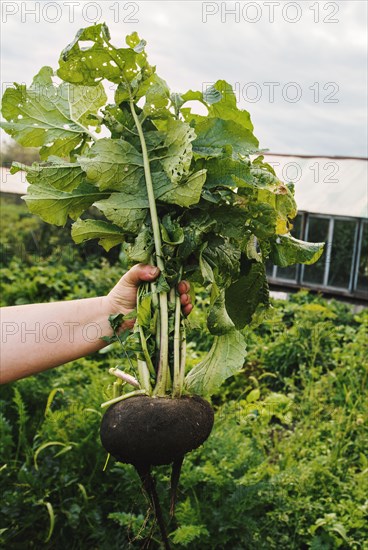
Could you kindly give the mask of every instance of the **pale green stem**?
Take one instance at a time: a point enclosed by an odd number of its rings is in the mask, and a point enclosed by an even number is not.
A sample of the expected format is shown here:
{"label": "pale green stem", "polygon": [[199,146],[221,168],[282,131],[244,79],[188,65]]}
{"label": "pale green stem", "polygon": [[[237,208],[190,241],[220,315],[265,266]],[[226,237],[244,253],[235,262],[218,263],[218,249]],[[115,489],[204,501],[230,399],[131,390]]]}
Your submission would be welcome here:
{"label": "pale green stem", "polygon": [[149,372],[153,375],[155,375],[155,371],[147,346],[147,344],[143,329],[140,325],[139,327],[139,331],[142,348],[144,355],[147,368],[148,366]]}
{"label": "pale green stem", "polygon": [[[155,338],[156,342],[156,349],[158,350],[160,346],[160,320],[159,303],[157,293],[157,285],[153,282],[151,283],[152,295],[152,301],[154,309],[157,311],[158,315],[155,328],[156,330]],[[151,260],[152,265],[153,264],[153,260]]]}
{"label": "pale green stem", "polygon": [[108,453],[106,459],[104,466],[102,471],[105,472],[106,470],[111,456],[110,453]]}
{"label": "pale green stem", "polygon": [[122,380],[115,380],[115,381],[113,384],[113,398],[115,398],[119,397],[121,393],[121,389],[123,384]]}
{"label": "pale green stem", "polygon": [[[130,104],[131,111],[133,116],[140,140],[142,150],[145,178],[151,218],[155,246],[156,256],[156,262],[162,273],[166,270],[163,259],[161,237],[160,229],[151,174],[148,153],[142,127],[136,112],[132,98]],[[160,310],[160,352],[156,386],[154,392],[157,395],[165,396],[168,374],[168,309],[167,296],[166,292],[161,292],[159,296]]]}
{"label": "pale green stem", "polygon": [[[152,301],[155,308],[158,307],[157,287],[157,286],[155,282],[153,282],[151,283],[152,297]],[[151,256],[150,263],[153,264],[153,259]]]}
{"label": "pale green stem", "polygon": [[161,271],[164,271],[164,265],[162,253],[162,247],[161,236],[157,211],[152,180],[150,169],[148,153],[145,141],[143,130],[140,122],[135,110],[133,99],[130,103],[131,110],[137,129],[140,140],[142,151],[144,165],[144,169],[149,205],[151,216],[152,225],[156,255],[156,262]]}
{"label": "pale green stem", "polygon": [[169,298],[170,304],[175,304],[176,295],[175,293],[175,289],[173,288],[171,288],[169,294]]}
{"label": "pale green stem", "polygon": [[139,359],[138,359],[137,363],[138,369],[138,373],[141,386],[144,390],[145,389],[150,395],[151,391],[150,374],[146,362]]}
{"label": "pale green stem", "polygon": [[131,392],[125,394],[105,402],[101,404],[101,408],[104,408],[111,405],[121,401],[127,399],[136,395],[143,395],[143,394],[147,395],[147,394],[146,390],[141,389],[143,390],[138,390]]}
{"label": "pale green stem", "polygon": [[176,396],[180,395],[181,391],[180,386],[180,348],[181,340],[180,329],[181,313],[181,309],[180,296],[175,296],[175,316],[174,339],[174,358],[173,381],[173,395]]}
{"label": "pale green stem", "polygon": [[186,332],[184,324],[182,320],[180,335],[181,340],[180,345],[180,363],[179,386],[179,395],[181,395],[183,390],[185,373],[186,363]]}

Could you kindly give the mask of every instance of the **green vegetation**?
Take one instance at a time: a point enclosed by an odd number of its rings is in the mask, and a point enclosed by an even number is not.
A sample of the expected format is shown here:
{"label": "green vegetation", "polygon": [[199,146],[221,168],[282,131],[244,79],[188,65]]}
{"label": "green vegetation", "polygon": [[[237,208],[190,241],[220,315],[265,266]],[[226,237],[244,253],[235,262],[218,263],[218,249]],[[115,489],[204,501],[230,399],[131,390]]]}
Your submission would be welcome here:
{"label": "green vegetation", "polygon": [[[368,531],[366,519],[368,510],[367,385],[366,337],[368,321],[367,310],[355,314],[348,305],[314,296],[302,291],[286,301],[273,301],[273,317],[242,331],[248,347],[243,369],[211,397],[216,414],[214,431],[204,446],[190,454],[184,461],[176,516],[167,529],[174,548],[278,550],[282,548],[324,550],[367,549]],[[104,471],[106,455],[99,443],[100,403],[110,396],[108,369],[116,365],[120,352],[114,345],[110,349],[51,371],[1,387],[1,540],[3,547],[22,550],[27,540],[27,548],[115,550],[141,548],[144,543],[153,550],[160,548],[159,534],[154,525],[152,512],[147,514],[147,498],[136,490],[137,475],[132,467],[111,460]],[[123,271],[121,261],[99,257],[97,249],[91,250],[90,262],[69,242],[74,254],[59,254],[67,246],[65,234],[55,232],[52,236],[55,257],[41,241],[38,254],[5,256],[3,304],[78,298],[107,292]],[[192,366],[206,353],[213,337],[207,329],[204,312],[208,306],[208,299],[198,286],[196,307],[190,318],[188,360]],[[53,231],[30,216],[24,225],[25,208],[2,202],[2,221],[11,240],[10,224],[19,224],[16,237],[19,243],[29,243],[31,232]],[[169,507],[167,492],[169,472],[165,466],[158,469],[158,490],[166,511]]]}

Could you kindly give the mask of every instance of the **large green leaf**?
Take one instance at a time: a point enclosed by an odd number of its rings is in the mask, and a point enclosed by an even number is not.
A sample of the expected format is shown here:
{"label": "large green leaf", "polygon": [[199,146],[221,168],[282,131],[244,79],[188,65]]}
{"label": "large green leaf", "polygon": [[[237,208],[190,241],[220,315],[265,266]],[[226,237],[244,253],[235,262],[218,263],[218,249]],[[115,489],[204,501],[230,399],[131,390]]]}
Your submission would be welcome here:
{"label": "large green leaf", "polygon": [[99,220],[91,220],[93,219],[83,220],[78,219],[72,226],[71,234],[74,241],[78,244],[91,239],[99,239],[99,243],[107,252],[114,246],[123,242],[124,242],[124,235],[121,228],[107,222]]}
{"label": "large green leaf", "polygon": [[152,232],[147,227],[143,227],[137,236],[135,240],[134,244],[130,245],[127,251],[128,258],[132,261],[136,262],[149,263],[154,249],[154,244]]}
{"label": "large green leaf", "polygon": [[[206,101],[203,92],[199,91],[188,90],[186,93],[181,93],[177,99],[177,101],[180,106],[181,107],[185,102],[190,101],[198,101],[206,105],[210,103],[212,101]],[[220,99],[220,95],[216,94],[217,99]],[[206,96],[206,92],[205,90],[205,94]]]}
{"label": "large green leaf", "polygon": [[232,120],[224,120],[220,118],[209,118],[194,127],[197,136],[193,144],[193,151],[197,157],[202,157],[206,158],[213,157],[218,157],[223,155],[224,148],[231,148],[233,152],[244,155],[248,155],[258,149],[259,143],[250,130],[243,127],[239,124]]}
{"label": "large green leaf", "polygon": [[50,185],[61,191],[71,192],[72,191],[85,181],[85,173],[78,164],[66,162],[62,159],[55,157],[50,157],[47,163],[34,164],[31,166],[24,165],[19,163],[13,163],[11,170],[12,175],[20,170],[27,172],[26,173],[27,181],[32,184],[37,184],[42,186],[46,186]]}
{"label": "large green leaf", "polygon": [[[174,189],[174,186],[168,177],[165,172],[162,171],[158,172],[151,172],[152,179],[155,198],[162,200],[166,202],[170,202],[170,197],[168,194],[168,200],[165,201],[164,197]],[[143,183],[144,190],[142,190],[141,195],[147,198],[147,195],[145,183]]]}
{"label": "large green leaf", "polygon": [[46,222],[60,226],[65,225],[68,216],[75,220],[88,208],[97,200],[104,196],[94,187],[84,183],[70,193],[58,190],[51,186],[33,184],[29,186],[28,193],[24,198],[31,212],[38,215]]}
{"label": "large green leaf", "polygon": [[223,335],[234,330],[235,326],[228,314],[226,310],[225,303],[225,293],[223,289],[216,298],[214,302],[209,311],[207,321],[207,325],[210,332],[215,335]]}
{"label": "large green leaf", "polygon": [[143,177],[143,160],[142,156],[131,144],[126,141],[107,138],[103,138],[96,142],[90,149],[87,155],[82,157],[78,157],[78,162],[86,174],[88,181],[96,185],[102,190],[108,189],[133,194],[141,192],[142,188],[145,190],[145,184],[141,181]]}
{"label": "large green leaf", "polygon": [[240,267],[240,249],[235,243],[231,243],[229,239],[218,236],[209,236],[207,242],[207,243],[202,252],[202,258],[209,264],[213,271],[215,279],[219,287],[223,288],[229,285],[231,281],[237,278]]}
{"label": "large green leaf", "polygon": [[185,379],[185,387],[191,393],[195,393],[201,395],[210,395],[216,391],[221,385],[225,379],[237,373],[243,367],[246,351],[246,347],[244,337],[240,332],[234,330],[221,336],[215,336],[213,344],[209,353],[204,359],[189,372]]}
{"label": "large green leaf", "polygon": [[293,264],[300,263],[307,264],[307,265],[315,263],[319,259],[323,252],[324,247],[324,243],[312,243],[303,241],[296,239],[289,234],[287,235],[281,235],[271,242],[271,251],[270,258],[273,263],[281,267],[285,267]]}
{"label": "large green leaf", "polygon": [[192,141],[194,140],[195,136],[194,130],[185,122],[173,119],[168,119],[166,126],[167,130],[167,134],[164,145],[167,149],[165,156],[161,159],[161,163],[166,173],[171,181],[176,184],[180,181],[182,177],[188,175],[192,156]]}
{"label": "large green leaf", "polygon": [[[184,103],[188,101],[198,101],[204,104],[208,110],[208,117],[214,117],[226,120],[232,120],[251,132],[253,131],[253,125],[251,121],[249,112],[238,108],[236,103],[236,96],[230,84],[223,80],[219,80],[207,87],[203,92],[190,90],[183,94],[174,94],[174,101],[177,107],[181,108]],[[187,112],[189,121],[191,118],[198,123],[205,120],[207,118],[201,115],[190,115]]]}
{"label": "large green leaf", "polygon": [[269,292],[264,265],[253,260],[248,268],[248,272],[242,276],[225,291],[225,301],[226,309],[231,319],[234,323],[237,329],[241,329],[251,322],[253,315],[260,303],[267,308],[269,304]]}
{"label": "large green leaf", "polygon": [[143,108],[143,113],[147,116],[153,116],[154,118],[166,113],[169,102],[170,95],[170,91],[166,81],[161,78],[155,73],[154,73],[140,85],[135,95],[137,99],[144,95],[145,97],[145,104]]}
{"label": "large green leaf", "polygon": [[96,202],[95,205],[106,217],[109,220],[121,228],[127,233],[137,234],[147,214],[149,205],[147,197],[142,197],[130,195],[123,193],[112,193],[109,198]]}
{"label": "large green leaf", "polygon": [[91,118],[106,101],[106,95],[102,86],[98,86],[93,88],[85,86],[74,86],[64,82],[59,86],[54,85],[52,81],[53,70],[49,67],[43,67],[34,79],[32,85],[27,89],[25,85],[15,84],[15,88],[8,88],[4,94],[2,104],[2,113],[7,122],[0,123],[5,131],[23,146],[44,146],[40,153],[43,159],[51,155],[66,156],[89,134],[88,126],[96,125],[96,119]]}
{"label": "large green leaf", "polygon": [[249,229],[257,238],[261,240],[273,237],[277,234],[277,213],[268,203],[259,203],[255,200],[248,203],[247,209],[250,217]]}
{"label": "large green leaf", "polygon": [[242,160],[235,160],[228,156],[220,156],[222,157],[207,159],[208,160],[202,159],[198,160],[196,164],[199,167],[206,167],[207,170],[206,189],[210,189],[219,186],[227,186],[234,189],[237,185],[233,178],[235,176],[252,185],[254,184],[254,179],[251,173],[250,163]]}
{"label": "large green leaf", "polygon": [[114,83],[132,81],[137,75],[140,69],[137,63],[144,67],[145,61],[145,55],[141,48],[132,47],[116,49],[110,43],[110,36],[109,31],[105,24],[100,24],[79,30],[74,40],[65,48],[61,54],[59,62],[58,76],[68,82],[93,86],[97,85],[101,80],[106,79]]}
{"label": "large green leaf", "polygon": [[182,225],[184,232],[184,241],[178,248],[178,254],[185,264],[186,263],[186,259],[195,252],[200,252],[203,245],[207,246],[208,233],[214,228],[215,222],[210,216],[208,212],[197,209],[192,209],[187,212],[182,221]]}
{"label": "large green leaf", "polygon": [[162,194],[156,191],[156,197],[159,197],[163,201],[172,204],[176,204],[183,207],[188,207],[198,203],[200,199],[203,186],[206,179],[206,170],[200,170],[191,175],[179,184],[174,186],[168,191]]}
{"label": "large green leaf", "polygon": [[246,225],[247,221],[249,218],[249,214],[246,209],[237,208],[236,206],[231,206],[223,205],[225,206],[213,207],[211,213],[213,220],[216,224],[216,230],[221,236],[235,239],[240,242],[246,235],[248,229]]}
{"label": "large green leaf", "polygon": [[[211,102],[209,109],[209,116],[216,117],[227,120],[232,120],[251,132],[253,131],[253,125],[251,121],[249,112],[245,110],[240,110],[236,104],[236,97],[231,85],[224,80],[219,80],[213,85],[212,90],[207,91],[207,96],[212,98],[215,94],[215,90],[221,94],[221,99],[217,101]],[[212,92],[210,96],[208,92]]]}

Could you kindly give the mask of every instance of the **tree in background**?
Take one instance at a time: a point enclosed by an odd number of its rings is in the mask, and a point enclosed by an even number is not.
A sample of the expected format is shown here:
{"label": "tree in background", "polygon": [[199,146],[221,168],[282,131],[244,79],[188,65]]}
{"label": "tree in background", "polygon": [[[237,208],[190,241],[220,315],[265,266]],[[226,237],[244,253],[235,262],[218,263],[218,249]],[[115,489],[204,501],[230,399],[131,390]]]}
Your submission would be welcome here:
{"label": "tree in background", "polygon": [[1,160],[1,166],[10,167],[13,161],[16,161],[25,164],[30,165],[34,162],[40,162],[39,152],[39,148],[31,148],[29,147],[25,148],[16,142],[12,140],[3,140],[1,146],[0,158]]}

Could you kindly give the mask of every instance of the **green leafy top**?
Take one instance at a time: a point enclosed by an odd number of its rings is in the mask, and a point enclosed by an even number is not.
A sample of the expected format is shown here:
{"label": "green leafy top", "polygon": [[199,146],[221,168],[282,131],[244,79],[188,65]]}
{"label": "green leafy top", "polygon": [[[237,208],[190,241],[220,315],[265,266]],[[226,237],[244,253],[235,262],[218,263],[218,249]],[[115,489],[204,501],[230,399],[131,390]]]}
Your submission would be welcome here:
{"label": "green leafy top", "polygon": [[[41,146],[42,162],[31,167],[14,164],[12,171],[24,170],[30,185],[25,199],[30,210],[49,223],[63,226],[69,217],[73,218],[72,235],[77,243],[96,238],[105,249],[123,243],[131,262],[151,262],[160,266],[162,275],[158,284],[140,293],[135,341],[139,332],[138,361],[149,369],[149,377],[139,374],[142,388],[149,392],[155,384],[161,394],[167,391],[210,393],[228,376],[241,368],[245,350],[244,339],[238,331],[269,307],[265,262],[269,258],[279,266],[317,261],[324,245],[299,241],[291,237],[292,221],[297,212],[292,188],[280,181],[260,154],[249,113],[238,108],[233,89],[222,79],[202,92],[171,93],[166,83],[148,62],[144,42],[135,32],[126,38],[127,48],[117,48],[112,45],[108,28],[102,24],[80,30],[71,44],[63,50],[56,73],[44,66],[35,77],[30,87],[16,84],[5,92],[2,100],[3,128],[23,146]],[[211,305],[208,316],[208,328],[214,335],[214,343],[208,356],[184,378],[184,322],[178,315],[178,298],[173,291],[164,297],[182,277],[211,286]],[[115,102],[108,105],[104,87],[109,82],[115,86]],[[162,364],[162,335],[167,333],[177,344],[165,344],[166,363]],[[206,115],[195,114],[187,101],[203,104],[207,111]],[[101,212],[97,218],[89,209],[93,205]],[[103,127],[110,137],[96,137]],[[161,344],[156,337],[161,329]],[[140,315],[144,303],[145,316]]]}

